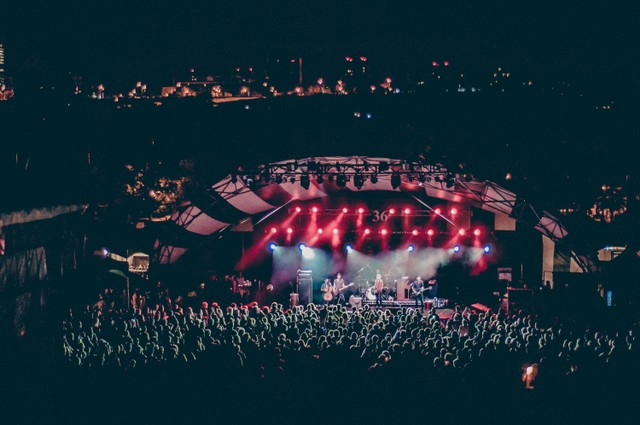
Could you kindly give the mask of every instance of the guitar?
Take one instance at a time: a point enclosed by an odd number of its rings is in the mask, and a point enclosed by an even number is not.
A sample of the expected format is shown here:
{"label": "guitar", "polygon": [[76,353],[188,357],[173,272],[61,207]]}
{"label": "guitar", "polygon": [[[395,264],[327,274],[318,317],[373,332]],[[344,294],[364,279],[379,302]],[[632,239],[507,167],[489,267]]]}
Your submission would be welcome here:
{"label": "guitar", "polygon": [[324,293],[323,298],[326,301],[330,301],[341,292],[350,287],[355,285],[355,283],[353,282],[347,285],[346,285],[338,290],[332,290],[334,291],[329,290]]}
{"label": "guitar", "polygon": [[430,287],[424,287],[419,290],[416,291],[415,289],[411,288],[411,292],[412,292],[411,296],[414,298],[415,298],[421,294],[426,290],[430,289]]}

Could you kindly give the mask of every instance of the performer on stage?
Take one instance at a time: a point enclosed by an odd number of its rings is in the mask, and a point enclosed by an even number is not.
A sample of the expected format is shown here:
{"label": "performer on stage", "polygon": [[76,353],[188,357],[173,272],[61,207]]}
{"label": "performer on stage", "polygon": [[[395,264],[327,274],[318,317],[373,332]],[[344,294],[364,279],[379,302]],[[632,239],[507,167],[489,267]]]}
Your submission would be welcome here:
{"label": "performer on stage", "polygon": [[374,287],[376,294],[376,306],[378,307],[382,307],[382,303],[384,284],[383,280],[379,270],[376,271],[376,276],[374,282]]}
{"label": "performer on stage", "polygon": [[345,284],[343,279],[341,273],[338,273],[333,283],[333,293],[336,304],[345,304],[345,297],[344,292]]}
{"label": "performer on stage", "polygon": [[417,276],[416,280],[413,281],[410,287],[412,296],[415,300],[415,306],[423,309],[425,304],[424,299],[424,294],[423,296],[424,288],[423,281],[420,276]]}
{"label": "performer on stage", "polygon": [[333,293],[333,285],[330,279],[331,278],[326,278],[324,282],[321,286],[321,290],[323,293],[323,299],[325,304],[329,304],[332,299],[334,298]]}

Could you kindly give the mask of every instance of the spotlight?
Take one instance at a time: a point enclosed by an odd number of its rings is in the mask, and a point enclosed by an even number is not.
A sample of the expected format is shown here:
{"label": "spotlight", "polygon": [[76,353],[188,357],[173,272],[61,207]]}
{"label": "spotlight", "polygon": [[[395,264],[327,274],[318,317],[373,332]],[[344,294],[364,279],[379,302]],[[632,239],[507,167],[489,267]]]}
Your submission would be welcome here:
{"label": "spotlight", "polygon": [[417,229],[413,229],[415,230],[411,230],[413,231],[411,232],[413,236],[417,236],[419,232],[418,231]]}
{"label": "spotlight", "polygon": [[359,214],[363,214],[365,210],[363,209],[365,208],[360,207],[359,209],[358,207],[358,212]]}
{"label": "spotlight", "polygon": [[352,251],[353,249],[352,245],[348,244],[350,245],[346,245],[345,248],[346,252],[348,253]]}
{"label": "spotlight", "polygon": [[337,186],[340,188],[344,188],[346,185],[346,175],[342,174],[341,174],[337,176]]}
{"label": "spotlight", "polygon": [[306,244],[302,242],[298,244],[298,248],[301,252],[302,251],[306,248]]}
{"label": "spotlight", "polygon": [[292,234],[293,232],[293,230],[290,226],[288,229],[287,227],[287,232],[288,234]]}
{"label": "spotlight", "polygon": [[460,246],[456,244],[457,245],[454,245],[453,250],[456,254],[457,253],[460,251]]}
{"label": "spotlight", "polygon": [[383,235],[386,236],[388,234],[388,230],[387,229],[383,229],[379,232]]}
{"label": "spotlight", "polygon": [[389,168],[389,163],[385,161],[381,161],[380,163],[379,161],[379,171],[384,172],[382,171],[387,171]]}
{"label": "spotlight", "polygon": [[455,183],[454,176],[450,175],[448,175],[446,179],[446,188],[450,188],[454,186]]}
{"label": "spotlight", "polygon": [[296,207],[295,210],[296,213],[300,213],[301,211],[301,207]]}
{"label": "spotlight", "polygon": [[348,208],[344,207],[342,210],[343,215],[344,214],[347,214],[348,212]]}
{"label": "spotlight", "polygon": [[411,209],[409,208],[405,208],[403,212],[404,212],[405,215],[407,215],[411,214]]}
{"label": "spotlight", "polygon": [[302,255],[302,257],[306,259],[310,259],[315,257],[314,251],[310,248],[305,246],[301,249]]}
{"label": "spotlight", "polygon": [[291,184],[295,183],[295,177],[291,177],[290,176],[289,181]]}
{"label": "spotlight", "polygon": [[363,175],[358,173],[354,175],[354,186],[359,190],[363,187],[364,183],[364,179]]}
{"label": "spotlight", "polygon": [[453,207],[450,211],[451,216],[454,216],[458,214],[458,212],[457,208]]}
{"label": "spotlight", "polygon": [[432,229],[428,229],[427,231],[427,235],[430,237],[432,237],[435,233],[436,232]]}
{"label": "spotlight", "polygon": [[389,211],[389,215],[394,215],[396,212],[395,208],[390,208]]}
{"label": "spotlight", "polygon": [[440,208],[436,208],[435,207],[434,212],[436,215],[440,215],[442,214],[442,210]]}
{"label": "spotlight", "polygon": [[489,254],[491,252],[491,248],[490,244],[486,244],[488,245],[485,245],[483,249],[485,254]]}
{"label": "spotlight", "polygon": [[319,184],[323,184],[324,180],[324,178],[322,174],[318,174],[316,178],[316,182]]}
{"label": "spotlight", "polygon": [[393,173],[391,177],[391,184],[393,189],[397,189],[400,185],[401,181],[400,175],[396,173]]}
{"label": "spotlight", "polygon": [[316,213],[318,212],[318,208],[314,206],[315,207],[312,207],[311,211],[313,212],[311,213]]}
{"label": "spotlight", "polygon": [[408,252],[413,252],[415,249],[414,244],[413,246],[412,244],[408,246],[407,249]]}
{"label": "spotlight", "polygon": [[371,232],[372,231],[368,228],[367,227],[364,231],[364,232],[365,235],[369,235]]}
{"label": "spotlight", "polygon": [[268,244],[268,248],[270,251],[274,251],[277,246],[279,246],[274,242],[272,242]]}
{"label": "spotlight", "polygon": [[277,233],[277,229],[276,227],[272,227],[271,229],[271,233],[273,234]]}
{"label": "spotlight", "polygon": [[338,234],[338,229],[336,228],[333,229],[333,234],[336,235]]}
{"label": "spotlight", "polygon": [[477,228],[473,231],[474,236],[478,237],[479,236],[481,235],[481,230]]}
{"label": "spotlight", "polygon": [[370,178],[370,182],[373,184],[377,184],[378,180],[378,178],[376,174],[372,174]]}
{"label": "spotlight", "polygon": [[462,229],[459,229],[458,233],[460,236],[464,236],[466,234],[466,230],[464,228],[460,228]]}
{"label": "spotlight", "polygon": [[310,179],[308,174],[303,174],[300,178],[300,185],[306,190],[308,190],[310,186]]}
{"label": "spotlight", "polygon": [[280,184],[284,181],[283,180],[281,175],[277,175],[275,178],[275,182],[278,184]]}
{"label": "spotlight", "polygon": [[103,258],[107,258],[109,256],[110,252],[106,247],[103,247],[102,249],[98,251],[99,255],[103,257]]}
{"label": "spotlight", "polygon": [[418,181],[421,183],[425,183],[426,181],[426,175],[422,173],[420,175],[419,173]]}
{"label": "spotlight", "polygon": [[318,228],[317,232],[318,234],[322,234],[323,233],[323,229],[322,228]]}

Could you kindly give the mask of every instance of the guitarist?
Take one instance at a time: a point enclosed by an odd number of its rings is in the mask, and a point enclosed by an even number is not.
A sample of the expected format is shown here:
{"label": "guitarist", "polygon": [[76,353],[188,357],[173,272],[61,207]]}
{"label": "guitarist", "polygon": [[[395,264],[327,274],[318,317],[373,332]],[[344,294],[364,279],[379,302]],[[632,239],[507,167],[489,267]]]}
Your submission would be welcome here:
{"label": "guitarist", "polygon": [[374,282],[374,287],[376,295],[376,306],[380,308],[382,307],[382,303],[384,284],[382,277],[378,269],[376,272],[376,276]]}
{"label": "guitarist", "polygon": [[420,308],[420,309],[424,308],[424,295],[423,293],[425,289],[423,279],[422,281],[421,276],[417,276],[416,280],[414,280],[410,286],[411,294],[415,301],[415,306]]}
{"label": "guitarist", "polygon": [[333,293],[335,300],[335,304],[346,304],[344,292],[345,285],[344,280],[341,274],[342,273],[338,273],[333,283]]}

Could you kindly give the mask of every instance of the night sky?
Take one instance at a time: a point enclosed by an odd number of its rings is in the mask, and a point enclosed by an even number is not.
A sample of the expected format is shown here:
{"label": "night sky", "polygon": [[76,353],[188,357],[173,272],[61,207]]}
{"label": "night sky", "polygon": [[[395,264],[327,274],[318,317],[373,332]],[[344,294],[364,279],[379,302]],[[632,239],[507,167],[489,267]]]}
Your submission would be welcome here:
{"label": "night sky", "polygon": [[235,66],[257,66],[269,59],[301,55],[310,60],[331,62],[347,54],[365,54],[392,72],[408,72],[435,59],[447,59],[467,69],[505,65],[539,80],[567,80],[597,90],[621,92],[640,87],[640,5],[626,6],[604,2],[576,2],[542,5],[538,2],[466,2],[456,1],[392,2],[370,1],[187,1],[46,1],[26,0],[0,6],[3,16],[0,34],[5,44],[8,73],[23,83],[70,73],[114,83],[127,83],[139,79],[162,83],[191,67],[210,72],[220,72]]}

